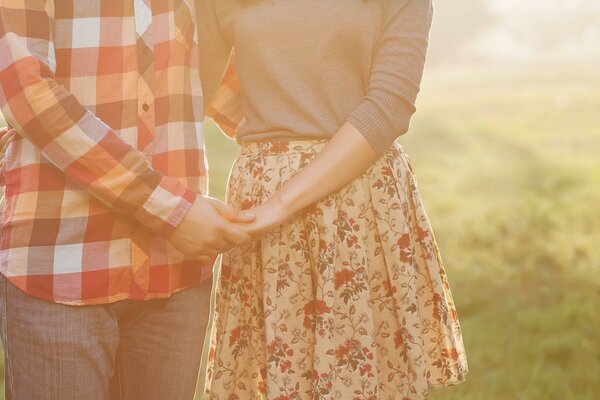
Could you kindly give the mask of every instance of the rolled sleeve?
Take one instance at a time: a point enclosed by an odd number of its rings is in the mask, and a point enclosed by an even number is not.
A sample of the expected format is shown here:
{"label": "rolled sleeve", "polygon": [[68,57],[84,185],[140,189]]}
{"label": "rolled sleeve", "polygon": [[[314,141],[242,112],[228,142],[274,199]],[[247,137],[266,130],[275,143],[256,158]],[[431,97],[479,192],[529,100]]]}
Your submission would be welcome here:
{"label": "rolled sleeve", "polygon": [[348,118],[348,122],[361,132],[367,141],[378,154],[382,153],[400,136],[408,131],[411,118],[416,110],[415,103],[420,87],[426,56],[433,13],[431,0],[391,0],[387,2],[381,36],[375,52],[369,82],[364,99]]}

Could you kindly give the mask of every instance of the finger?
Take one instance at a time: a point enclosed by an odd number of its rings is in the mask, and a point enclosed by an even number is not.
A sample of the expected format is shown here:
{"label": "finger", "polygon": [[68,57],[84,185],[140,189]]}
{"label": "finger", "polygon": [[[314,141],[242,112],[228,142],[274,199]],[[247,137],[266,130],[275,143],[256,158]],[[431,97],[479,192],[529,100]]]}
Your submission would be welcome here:
{"label": "finger", "polygon": [[238,227],[250,236],[253,240],[258,239],[264,235],[265,231],[265,227],[256,223],[255,223],[253,224],[242,224],[238,225]]}
{"label": "finger", "polygon": [[214,231],[209,235],[211,236],[205,238],[202,247],[204,249],[201,253],[204,255],[217,256],[217,255],[225,252],[238,245],[236,241],[231,239],[228,234],[225,227],[227,223],[226,221],[218,221],[213,223]]}
{"label": "finger", "polygon": [[222,227],[223,237],[226,241],[233,245],[232,247],[236,246],[240,246],[246,244],[252,240],[252,238],[250,234],[241,228],[231,223],[227,223]]}
{"label": "finger", "polygon": [[216,199],[211,198],[210,201],[213,206],[223,217],[232,222],[245,223],[249,223],[254,221],[255,217],[254,213],[247,211],[241,211]]}
{"label": "finger", "polygon": [[257,239],[265,235],[265,234],[270,232],[270,229],[267,229],[263,227],[250,227],[249,229],[245,230],[253,239]]}

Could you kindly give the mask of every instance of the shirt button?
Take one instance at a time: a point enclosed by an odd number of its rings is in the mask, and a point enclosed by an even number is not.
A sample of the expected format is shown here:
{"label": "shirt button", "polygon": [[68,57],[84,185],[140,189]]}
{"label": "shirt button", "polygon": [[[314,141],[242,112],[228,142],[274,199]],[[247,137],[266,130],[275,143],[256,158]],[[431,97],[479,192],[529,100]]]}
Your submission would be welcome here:
{"label": "shirt button", "polygon": [[142,106],[142,110],[145,112],[148,112],[150,110],[150,106],[146,103],[145,102]]}

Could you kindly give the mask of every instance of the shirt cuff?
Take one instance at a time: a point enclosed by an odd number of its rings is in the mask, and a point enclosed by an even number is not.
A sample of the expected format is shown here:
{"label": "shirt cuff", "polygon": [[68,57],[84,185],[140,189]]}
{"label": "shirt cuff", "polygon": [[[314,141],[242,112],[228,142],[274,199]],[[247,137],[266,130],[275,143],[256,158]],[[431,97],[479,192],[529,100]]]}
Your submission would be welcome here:
{"label": "shirt cuff", "polygon": [[168,237],[181,222],[194,202],[198,194],[186,187],[176,179],[168,176],[163,176],[157,187],[156,187],[140,210],[136,214],[136,218],[158,234],[164,237]]}

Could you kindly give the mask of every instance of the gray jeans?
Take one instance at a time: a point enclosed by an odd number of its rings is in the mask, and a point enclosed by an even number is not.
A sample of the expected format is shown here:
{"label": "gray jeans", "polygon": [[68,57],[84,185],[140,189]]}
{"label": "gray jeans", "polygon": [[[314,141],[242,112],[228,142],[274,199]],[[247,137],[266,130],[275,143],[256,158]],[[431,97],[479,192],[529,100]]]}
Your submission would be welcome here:
{"label": "gray jeans", "polygon": [[107,305],[75,307],[49,303],[27,295],[11,284],[0,274],[1,335],[5,354],[5,400],[193,400],[209,313],[211,284],[210,280],[198,286],[174,295],[168,299],[144,301],[123,301]]}

